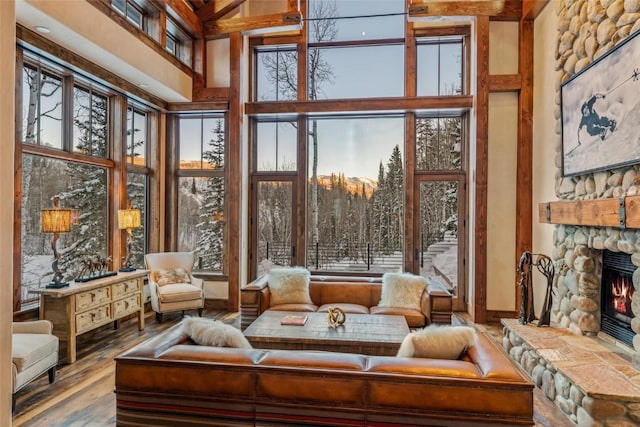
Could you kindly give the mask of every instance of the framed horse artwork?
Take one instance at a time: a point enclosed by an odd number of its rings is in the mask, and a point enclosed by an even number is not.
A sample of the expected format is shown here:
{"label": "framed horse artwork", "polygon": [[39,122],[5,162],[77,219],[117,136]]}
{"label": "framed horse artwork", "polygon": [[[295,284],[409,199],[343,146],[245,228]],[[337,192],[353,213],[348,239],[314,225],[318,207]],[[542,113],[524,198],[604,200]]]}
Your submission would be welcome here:
{"label": "framed horse artwork", "polygon": [[561,85],[562,159],[562,168],[563,176],[579,175],[606,169],[629,165],[640,162],[640,133],[637,126],[640,121],[640,39],[638,31],[626,38],[616,46],[570,78]]}

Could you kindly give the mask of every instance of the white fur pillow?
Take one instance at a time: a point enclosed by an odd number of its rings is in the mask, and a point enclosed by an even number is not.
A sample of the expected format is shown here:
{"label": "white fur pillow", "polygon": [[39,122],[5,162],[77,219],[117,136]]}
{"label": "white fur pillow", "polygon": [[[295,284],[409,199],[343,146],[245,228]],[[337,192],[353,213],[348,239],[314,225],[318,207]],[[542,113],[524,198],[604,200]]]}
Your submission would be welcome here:
{"label": "white fur pillow", "polygon": [[211,346],[249,349],[253,347],[244,336],[241,331],[232,326],[216,320],[203,318],[186,317],[182,322],[183,331],[197,344]]}
{"label": "white fur pillow", "polygon": [[378,305],[381,307],[396,307],[421,310],[421,298],[427,284],[426,278],[408,273],[385,273],[382,278],[381,298]]}
{"label": "white fur pillow", "polygon": [[288,267],[286,268],[272,268],[268,274],[268,284],[270,292],[270,306],[274,306],[284,304],[313,304],[309,294],[310,271],[302,267]]}
{"label": "white fur pillow", "polygon": [[413,357],[454,360],[459,358],[467,349],[475,344],[476,336],[476,331],[472,327],[462,326],[444,326],[430,325],[421,330],[416,331],[409,334],[404,338],[397,355],[399,357]]}

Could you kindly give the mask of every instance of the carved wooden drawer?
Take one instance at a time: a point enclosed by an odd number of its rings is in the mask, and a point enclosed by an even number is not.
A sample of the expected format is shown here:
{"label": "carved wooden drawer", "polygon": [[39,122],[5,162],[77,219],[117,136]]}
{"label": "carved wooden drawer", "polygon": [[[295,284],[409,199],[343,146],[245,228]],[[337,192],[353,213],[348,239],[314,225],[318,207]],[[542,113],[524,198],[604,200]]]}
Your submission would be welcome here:
{"label": "carved wooden drawer", "polygon": [[112,298],[117,299],[121,297],[139,291],[138,279],[131,279],[126,281],[112,285]]}
{"label": "carved wooden drawer", "polygon": [[97,306],[101,304],[109,302],[111,299],[110,297],[111,291],[109,287],[104,287],[80,293],[75,296],[76,308],[76,312],[82,311],[82,310]]}
{"label": "carved wooden drawer", "polygon": [[122,299],[114,302],[113,305],[113,317],[116,318],[120,317],[124,315],[138,311],[140,308],[140,294],[136,294]]}
{"label": "carved wooden drawer", "polygon": [[111,304],[105,304],[80,314],[76,314],[76,332],[79,333],[90,330],[103,324],[107,323],[112,320],[111,311]]}

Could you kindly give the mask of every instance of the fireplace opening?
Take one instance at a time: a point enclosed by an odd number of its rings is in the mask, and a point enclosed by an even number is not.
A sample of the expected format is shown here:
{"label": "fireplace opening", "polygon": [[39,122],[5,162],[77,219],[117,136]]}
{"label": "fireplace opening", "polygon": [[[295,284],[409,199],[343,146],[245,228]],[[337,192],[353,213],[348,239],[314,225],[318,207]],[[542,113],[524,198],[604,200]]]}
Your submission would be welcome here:
{"label": "fireplace opening", "polygon": [[624,343],[632,347],[635,333],[631,329],[631,321],[634,316],[631,309],[631,303],[635,289],[631,278],[636,267],[631,263],[631,256],[627,254],[605,250],[603,254],[603,266],[601,288],[601,327],[602,331]]}

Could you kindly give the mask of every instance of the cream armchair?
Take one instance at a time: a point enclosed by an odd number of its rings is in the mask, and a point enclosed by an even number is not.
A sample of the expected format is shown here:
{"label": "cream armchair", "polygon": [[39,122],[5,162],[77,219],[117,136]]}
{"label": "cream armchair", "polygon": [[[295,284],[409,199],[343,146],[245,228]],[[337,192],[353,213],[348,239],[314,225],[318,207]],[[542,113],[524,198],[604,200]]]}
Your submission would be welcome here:
{"label": "cream armchair", "polygon": [[12,374],[13,382],[12,411],[15,407],[16,392],[47,371],[49,383],[53,383],[55,379],[56,366],[58,361],[59,339],[52,332],[53,327],[52,322],[45,320],[14,322],[12,326]]}
{"label": "cream armchair", "polygon": [[162,323],[162,316],[164,312],[183,311],[197,308],[200,317],[204,303],[203,280],[192,276],[192,270],[195,260],[194,254],[187,252],[166,252],[145,254],[145,266],[149,271],[149,289],[152,308],[156,314],[157,323]]}

